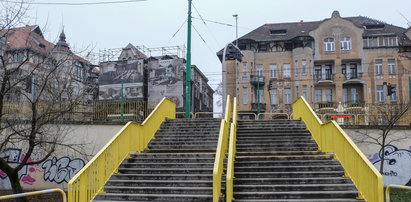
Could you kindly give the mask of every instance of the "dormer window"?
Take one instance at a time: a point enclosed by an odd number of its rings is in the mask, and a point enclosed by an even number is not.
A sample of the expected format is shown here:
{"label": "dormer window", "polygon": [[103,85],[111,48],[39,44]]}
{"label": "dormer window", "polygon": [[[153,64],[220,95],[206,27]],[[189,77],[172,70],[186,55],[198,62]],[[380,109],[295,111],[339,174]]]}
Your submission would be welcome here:
{"label": "dormer window", "polygon": [[335,51],[335,47],[334,40],[333,38],[325,38],[324,41],[324,51],[330,52],[331,51]]}
{"label": "dormer window", "polygon": [[286,35],[287,31],[286,29],[279,29],[277,30],[270,30],[270,34],[273,35]]}
{"label": "dormer window", "polygon": [[369,25],[365,25],[365,28],[369,30],[379,30],[384,29],[385,25],[383,24],[367,24]]}

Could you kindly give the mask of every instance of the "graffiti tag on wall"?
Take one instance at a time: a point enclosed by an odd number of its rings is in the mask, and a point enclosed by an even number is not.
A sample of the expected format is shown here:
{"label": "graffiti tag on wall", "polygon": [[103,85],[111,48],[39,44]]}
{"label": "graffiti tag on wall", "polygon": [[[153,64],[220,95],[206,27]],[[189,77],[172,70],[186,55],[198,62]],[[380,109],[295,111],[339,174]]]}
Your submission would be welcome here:
{"label": "graffiti tag on wall", "polygon": [[60,184],[64,182],[68,183],[71,178],[84,167],[85,164],[83,160],[78,158],[72,160],[68,157],[62,157],[58,159],[55,157],[44,162],[41,166],[44,170],[44,181],[48,181],[53,182]]}
{"label": "graffiti tag on wall", "polygon": [[[18,172],[20,181],[22,185],[36,186],[35,183],[50,182],[59,184],[66,183],[78,172],[84,167],[85,163],[83,160],[78,158],[72,159],[69,157],[65,156],[60,158],[54,157],[47,160],[40,164],[30,165],[25,166]],[[1,153],[0,154],[0,158],[5,159],[10,166],[15,167],[18,165],[25,156],[22,154],[22,150],[18,148],[10,148]],[[7,174],[0,170],[0,189],[11,189],[11,187]],[[28,162],[32,162],[40,159],[37,153],[33,153],[31,157],[33,157],[28,159]],[[40,179],[42,175],[43,179]]]}
{"label": "graffiti tag on wall", "polygon": [[382,154],[382,148],[379,152],[378,157],[378,161],[375,154],[371,160],[376,168],[379,170],[380,168],[382,155],[384,155],[383,175],[384,181],[384,185],[386,186],[390,184],[394,184],[401,185],[411,186],[411,151],[403,149],[399,149],[392,145],[388,145],[384,147],[384,154]]}

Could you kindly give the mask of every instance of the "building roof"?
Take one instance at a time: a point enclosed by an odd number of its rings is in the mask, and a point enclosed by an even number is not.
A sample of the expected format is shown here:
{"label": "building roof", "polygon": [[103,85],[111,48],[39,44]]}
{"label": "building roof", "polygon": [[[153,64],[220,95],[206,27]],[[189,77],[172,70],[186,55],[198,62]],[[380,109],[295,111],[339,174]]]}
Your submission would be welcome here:
{"label": "building roof", "polygon": [[[14,28],[0,31],[0,35],[5,36],[7,45],[9,50],[18,49],[30,49],[34,51],[38,52],[42,54],[47,54],[54,50],[58,50],[62,48],[58,46],[64,46],[68,49],[68,45],[65,41],[65,35],[63,31],[60,35],[60,40],[57,46],[51,42],[47,41],[44,37],[42,31],[38,25],[26,25],[28,26]],[[68,50],[69,53],[73,53],[73,59],[83,63],[90,64],[90,62]]]}
{"label": "building roof", "polygon": [[[282,41],[289,40],[293,39],[297,37],[305,36],[310,37],[309,33],[317,28],[320,24],[329,19],[329,18],[322,21],[316,21],[306,22],[302,21],[298,22],[283,23],[265,24],[252,31],[245,35],[239,38],[239,40],[249,40],[257,42],[274,41]],[[392,35],[396,35],[401,38],[405,36],[406,29],[396,26],[385,23],[377,20],[361,16],[356,17],[348,17],[342,18],[350,21],[358,27],[364,28],[364,36]]]}

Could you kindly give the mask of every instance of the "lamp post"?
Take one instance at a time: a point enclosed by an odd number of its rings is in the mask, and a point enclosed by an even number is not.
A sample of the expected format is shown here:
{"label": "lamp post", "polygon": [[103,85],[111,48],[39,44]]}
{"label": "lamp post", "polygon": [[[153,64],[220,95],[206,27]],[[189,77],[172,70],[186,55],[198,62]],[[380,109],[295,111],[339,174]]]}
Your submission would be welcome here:
{"label": "lamp post", "polygon": [[192,0],[188,0],[188,11],[187,30],[187,47],[186,66],[186,97],[185,102],[186,100],[185,107],[185,116],[186,118],[190,118],[191,100],[191,25],[192,21],[191,16],[191,10]]}
{"label": "lamp post", "polygon": [[234,14],[233,17],[235,17],[236,23],[236,44],[235,44],[238,48],[238,14]]}
{"label": "lamp post", "polygon": [[121,101],[120,104],[120,120],[123,121],[124,121],[124,93],[123,95],[124,81],[122,76],[121,78],[121,84],[120,97]]}

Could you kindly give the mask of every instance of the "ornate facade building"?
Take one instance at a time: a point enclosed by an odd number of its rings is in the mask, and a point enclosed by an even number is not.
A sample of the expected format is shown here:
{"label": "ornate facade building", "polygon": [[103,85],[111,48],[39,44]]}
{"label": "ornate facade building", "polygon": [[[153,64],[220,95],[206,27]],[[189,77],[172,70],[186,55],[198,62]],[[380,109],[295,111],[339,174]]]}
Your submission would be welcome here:
{"label": "ornate facade building", "polygon": [[[338,11],[334,11],[331,17],[321,21],[266,24],[243,36],[238,39],[238,46],[244,56],[241,62],[228,55],[226,61],[225,83],[226,93],[239,98],[239,110],[245,118],[254,113],[260,108],[260,113],[291,113],[291,103],[302,95],[318,112],[337,113],[364,113],[368,110],[367,106],[382,104],[400,104],[409,103],[410,99],[411,47],[411,28],[406,29],[366,17],[341,17]],[[217,55],[222,56],[222,50]]]}

